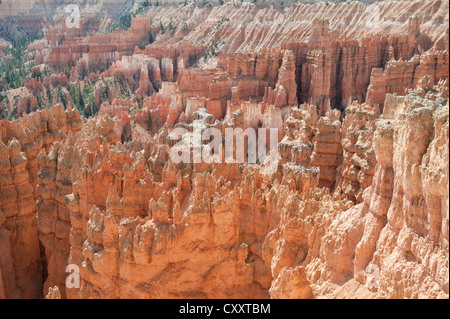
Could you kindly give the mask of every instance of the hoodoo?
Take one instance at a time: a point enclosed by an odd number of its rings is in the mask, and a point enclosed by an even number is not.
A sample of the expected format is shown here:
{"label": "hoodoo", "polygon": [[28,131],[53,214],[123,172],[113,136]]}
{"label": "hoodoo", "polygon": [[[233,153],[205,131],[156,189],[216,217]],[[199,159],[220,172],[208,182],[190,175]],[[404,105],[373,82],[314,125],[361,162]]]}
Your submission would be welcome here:
{"label": "hoodoo", "polygon": [[[0,298],[182,298],[449,298],[449,0],[349,1],[182,0],[88,1],[35,0],[31,1],[0,1]],[[218,312],[211,306],[184,302],[178,312],[212,315]]]}

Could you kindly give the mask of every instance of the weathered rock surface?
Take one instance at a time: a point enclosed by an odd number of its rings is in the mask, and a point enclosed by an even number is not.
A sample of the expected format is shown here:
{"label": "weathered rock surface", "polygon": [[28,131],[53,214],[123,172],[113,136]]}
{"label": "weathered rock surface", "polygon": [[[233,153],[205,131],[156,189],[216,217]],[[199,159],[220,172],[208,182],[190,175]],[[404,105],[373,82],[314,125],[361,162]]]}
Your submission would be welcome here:
{"label": "weathered rock surface", "polygon": [[341,142],[343,151],[342,156],[343,157],[342,164],[338,169],[339,173],[337,180],[336,187],[338,192],[342,191],[348,199],[358,202],[364,201],[362,195],[364,190],[371,185],[375,169],[376,159],[372,144],[373,135],[376,128],[378,118],[380,117],[380,112],[378,107],[372,107],[368,105],[360,105],[355,102],[345,109],[346,114],[342,124],[342,137]]}
{"label": "weathered rock surface", "polygon": [[81,122],[78,112],[70,110],[65,111],[61,106],[25,115],[22,119],[11,122],[0,121],[1,174],[0,185],[0,201],[2,213],[2,227],[0,231],[2,235],[2,273],[5,298],[36,298],[42,295],[42,270],[40,244],[38,237],[38,224],[35,216],[38,209],[35,202],[37,195],[35,191],[38,180],[38,154],[40,150],[48,149],[54,141],[63,140],[69,131],[75,131],[81,129]]}
{"label": "weathered rock surface", "polygon": [[[374,3],[298,4],[286,7],[246,4],[241,6],[181,7],[153,6],[131,19],[130,29],[104,32],[109,23],[86,15],[78,31],[52,25],[44,39],[30,45],[29,51],[38,51],[36,71],[47,65],[59,71],[69,65],[69,70],[40,79],[27,79],[23,88],[8,91],[20,95],[18,110],[28,112],[36,108],[37,96],[64,84],[112,83],[104,93],[94,85],[90,109],[97,105],[99,113],[84,119],[69,103],[26,114],[14,121],[0,121],[0,298],[337,298],[449,298],[448,128],[449,124],[448,51],[448,1],[375,2]],[[185,129],[191,136],[197,128],[234,129],[278,128],[275,172],[266,175],[262,169],[270,162],[245,163],[197,162],[177,163],[169,154],[181,145],[170,138],[175,129]],[[66,288],[66,267],[70,264],[80,267],[81,288]],[[380,21],[367,21],[372,10],[380,10]],[[224,160],[224,146],[220,145],[218,158]],[[249,158],[249,142],[244,147],[244,157]],[[183,147],[195,145],[192,141],[183,140]],[[375,281],[370,283],[371,271],[375,271]],[[69,101],[69,91],[61,90]]]}
{"label": "weathered rock surface", "polygon": [[[289,130],[284,143],[289,144],[290,133],[311,144],[311,158],[325,154],[322,150],[335,150],[344,157],[339,184],[341,189],[355,177],[357,192],[363,189],[362,202],[354,207],[353,201],[360,202],[358,194],[336,190],[332,196],[328,187],[319,188],[323,164],[309,160],[307,168],[291,158],[274,175],[264,176],[249,166],[222,164],[173,164],[168,157],[167,133],[163,130],[149,142],[134,141],[122,145],[111,121],[105,118],[89,121],[80,133],[61,144],[55,144],[49,155],[72,167],[71,186],[64,191],[66,204],[70,211],[70,252],[67,262],[81,265],[82,289],[66,289],[67,297],[105,298],[110,297],[141,298],[256,297],[291,298],[343,297],[352,296],[394,298],[448,297],[448,232],[447,187],[448,169],[445,165],[448,147],[448,98],[424,99],[412,93],[405,97],[387,96],[384,112],[378,121],[378,110],[367,106],[354,104],[344,120],[342,148],[338,113],[319,118],[306,108],[291,111],[293,116],[287,121],[291,128],[297,117],[300,130]],[[378,290],[365,287],[368,264],[378,265],[380,277]],[[318,131],[308,137],[307,125]],[[368,143],[366,134],[374,136],[372,144]],[[349,147],[350,138],[354,139],[355,150]],[[67,169],[54,166],[61,175]],[[428,95],[439,90],[435,86]]]}

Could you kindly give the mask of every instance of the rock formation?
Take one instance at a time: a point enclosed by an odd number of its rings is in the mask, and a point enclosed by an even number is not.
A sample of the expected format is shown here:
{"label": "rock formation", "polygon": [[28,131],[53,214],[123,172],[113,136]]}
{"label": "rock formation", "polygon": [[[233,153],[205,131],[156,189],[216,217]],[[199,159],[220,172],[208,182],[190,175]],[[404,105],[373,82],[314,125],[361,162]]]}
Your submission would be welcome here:
{"label": "rock formation", "polygon": [[363,201],[362,195],[364,190],[371,185],[374,173],[376,161],[375,154],[372,145],[372,139],[380,113],[379,108],[368,105],[360,105],[355,102],[345,109],[346,114],[342,124],[342,139],[341,141],[343,153],[342,152],[343,159],[342,164],[338,170],[339,174],[336,186],[349,199],[359,202]]}
{"label": "rock formation", "polygon": [[77,112],[71,110],[65,111],[61,106],[27,115],[21,119],[14,122],[0,121],[0,143],[2,160],[0,185],[1,193],[0,201],[2,209],[2,232],[3,236],[2,247],[5,251],[5,261],[2,260],[2,268],[4,292],[6,297],[22,298],[36,298],[42,295],[42,270],[40,244],[38,237],[39,222],[35,216],[38,209],[35,202],[37,195],[35,191],[39,178],[38,153],[42,150],[48,149],[54,141],[63,140],[69,131],[75,131],[81,129],[81,121]]}
{"label": "rock formation", "polygon": [[[125,4],[123,13],[114,17],[114,0],[108,0],[95,7],[79,3],[85,14],[77,31],[66,26],[60,7],[42,39],[30,43],[25,53],[35,64],[21,87],[5,89],[0,106],[13,121],[0,120],[0,298],[449,298],[449,267],[448,152],[449,138],[448,1],[419,1],[294,4],[290,1],[269,6],[262,2],[197,7],[164,0],[161,6],[142,6],[141,2]],[[198,130],[220,132],[220,142],[225,141],[228,129],[255,132],[260,153],[274,130],[277,144],[266,157],[251,162],[251,133],[242,141],[244,163],[224,161],[226,145],[218,145],[218,155],[212,156],[209,141],[194,141]],[[191,147],[204,152],[201,162],[194,161],[196,155],[188,152],[189,161],[177,162],[172,155]],[[8,21],[25,10],[25,17],[39,8],[37,0],[20,9],[8,5]],[[66,286],[68,265],[80,269],[80,287]],[[104,15],[87,14],[102,7],[109,8]],[[174,140],[178,129],[187,134]],[[239,147],[233,144],[231,151],[237,155]],[[130,26],[112,28],[128,21]],[[10,59],[7,50],[0,60]],[[276,168],[268,175],[266,168]]]}

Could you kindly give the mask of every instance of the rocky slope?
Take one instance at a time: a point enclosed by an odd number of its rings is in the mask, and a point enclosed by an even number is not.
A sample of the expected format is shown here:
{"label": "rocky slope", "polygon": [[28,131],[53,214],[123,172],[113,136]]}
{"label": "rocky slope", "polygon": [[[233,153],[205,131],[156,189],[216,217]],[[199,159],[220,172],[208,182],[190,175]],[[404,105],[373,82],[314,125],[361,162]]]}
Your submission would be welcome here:
{"label": "rocky slope", "polygon": [[26,115],[21,119],[13,122],[1,121],[0,126],[1,170],[0,192],[2,235],[2,252],[1,265],[3,280],[2,290],[5,297],[22,298],[36,298],[42,295],[42,286],[43,274],[40,244],[38,237],[38,224],[36,220],[36,214],[40,207],[36,204],[37,194],[35,190],[41,173],[38,161],[38,153],[49,149],[53,142],[64,139],[69,131],[75,131],[81,129],[81,122],[78,112],[68,110],[55,106],[54,108]]}
{"label": "rocky slope", "polygon": [[[36,64],[20,89],[9,89],[0,107],[6,110],[16,109],[16,121],[0,120],[0,298],[268,298],[448,298],[449,248],[448,172],[449,112],[448,1],[364,2],[268,5],[262,2],[212,6],[165,3],[159,6],[130,6],[139,13],[131,16],[129,28],[111,30],[111,17],[84,16],[79,30],[67,28],[58,10],[44,37],[27,46]],[[267,175],[268,162],[246,163],[175,163],[169,154],[176,146],[170,135],[178,127],[192,133],[199,127],[220,130],[278,128],[275,171]],[[66,288],[67,267],[70,263],[80,268],[81,287]],[[97,10],[96,6],[85,6],[83,10]],[[115,1],[102,1],[103,7]]]}

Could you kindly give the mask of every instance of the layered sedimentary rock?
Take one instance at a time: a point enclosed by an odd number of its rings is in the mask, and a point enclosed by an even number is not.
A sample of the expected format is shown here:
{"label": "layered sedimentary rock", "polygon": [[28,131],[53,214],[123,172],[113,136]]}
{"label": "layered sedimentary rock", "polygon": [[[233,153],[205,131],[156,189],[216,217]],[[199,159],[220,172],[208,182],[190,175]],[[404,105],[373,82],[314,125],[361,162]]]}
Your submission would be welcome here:
{"label": "layered sedimentary rock", "polygon": [[[87,143],[92,144],[91,135],[76,135],[75,147],[81,159],[92,158],[92,162],[83,160],[85,167],[74,170],[73,193],[66,195],[66,201],[71,211],[71,249],[68,263],[81,265],[82,287],[80,291],[67,291],[71,297],[268,297],[267,293],[271,280],[270,270],[263,260],[262,244],[266,234],[279,217],[277,213],[279,204],[285,200],[282,194],[304,192],[317,183],[317,170],[305,170],[296,165],[286,166],[278,175],[265,178],[254,169],[225,164],[210,166],[187,164],[176,167],[168,158],[166,142],[167,136],[162,133],[155,137],[156,142],[144,145],[138,142],[113,145],[118,142],[118,137],[111,139],[114,125],[100,118],[97,123],[91,122],[91,129],[97,130],[101,128],[100,148],[78,148]],[[270,191],[270,184],[279,184],[280,192]],[[266,185],[267,191],[254,195],[254,190]],[[231,209],[227,204],[231,199],[240,204]],[[233,274],[225,277],[223,271],[233,269]],[[241,180],[239,172],[242,168],[245,178]],[[187,258],[185,250],[192,251],[191,257]],[[72,149],[69,142],[66,147],[67,152]],[[253,214],[265,218],[254,219]],[[151,283],[143,286],[142,281]],[[192,187],[188,180],[193,179]]]}
{"label": "layered sedimentary rock", "polygon": [[[426,295],[437,297],[448,294],[448,211],[448,167],[444,164],[448,155],[448,99],[439,99],[435,101],[425,100],[411,94],[404,98],[387,97],[385,104],[386,109],[380,127],[380,133],[386,132],[384,139],[392,133],[392,142],[384,146],[378,139],[378,127],[375,133],[375,151],[378,158],[386,157],[385,168],[393,170],[393,193],[377,193],[377,184],[373,183],[367,195],[369,208],[369,212],[380,217],[387,217],[386,226],[381,230],[372,262],[380,266],[380,296],[398,298],[422,297]],[[366,226],[361,245],[357,248],[355,258],[360,259],[361,263],[355,263],[355,272],[365,266],[364,262],[369,260],[366,249],[357,249],[371,244],[366,238],[374,238],[370,228]],[[399,268],[405,262],[400,284],[405,290],[395,290],[390,287],[398,274]],[[375,172],[382,192],[384,183],[389,183],[389,177],[381,179],[384,170],[380,165]],[[392,195],[390,203],[386,201]],[[420,271],[415,267],[421,265]],[[392,146],[392,152],[388,152]]]}
{"label": "layered sedimentary rock", "polygon": [[61,299],[61,295],[58,287],[56,286],[53,288],[49,287],[48,293],[45,298],[46,299]]}
{"label": "layered sedimentary rock", "polygon": [[379,107],[372,107],[368,105],[360,105],[355,102],[345,109],[346,114],[342,124],[342,137],[341,141],[342,147],[342,165],[338,168],[339,173],[337,180],[336,187],[338,192],[342,191],[345,196],[353,201],[362,202],[363,200],[362,195],[364,190],[371,185],[375,168],[376,160],[372,145],[372,139],[380,113]]}
{"label": "layered sedimentary rock", "polygon": [[[37,191],[39,198],[37,202],[38,216],[37,216],[39,232],[39,238],[46,250],[46,256],[47,268],[49,276],[44,284],[44,292],[57,284],[62,285],[65,281],[65,277],[66,263],[70,246],[69,237],[71,224],[70,223],[70,212],[66,206],[64,196],[71,188],[67,189],[70,185],[70,162],[68,158],[64,158],[58,161],[58,148],[59,144],[55,143],[47,156],[45,150],[41,150],[39,157],[39,164],[40,168]],[[65,291],[63,290],[63,297],[65,297]]]}
{"label": "layered sedimentary rock", "polygon": [[279,150],[282,161],[300,164],[309,167],[315,167],[319,168],[319,187],[325,186],[333,190],[337,177],[337,169],[342,161],[341,132],[341,124],[339,120],[340,114],[338,110],[329,111],[325,116],[318,117],[316,106],[310,105],[301,105],[300,108],[292,108],[286,121],[285,136],[280,144]]}
{"label": "layered sedimentary rock", "polygon": [[337,110],[327,112],[326,117],[320,118],[317,124],[317,133],[314,138],[313,152],[311,156],[311,160],[310,165],[320,167],[319,182],[319,186],[325,186],[332,188],[336,179],[336,168],[340,165],[342,154],[340,142],[341,136],[341,124],[339,120],[340,112]]}
{"label": "layered sedimentary rock", "polygon": [[[85,128],[86,133],[77,133],[64,144],[55,144],[49,155],[72,167],[71,184],[64,192],[71,223],[70,238],[71,248],[67,262],[81,265],[81,290],[66,290],[69,297],[276,297],[302,298],[325,297],[444,297],[449,294],[445,274],[448,268],[448,235],[445,230],[448,219],[446,208],[448,171],[445,165],[448,137],[445,130],[448,124],[448,102],[447,98],[425,99],[411,94],[405,97],[387,96],[383,117],[377,122],[368,120],[379,116],[378,111],[366,106],[355,105],[344,125],[344,140],[357,135],[356,146],[360,151],[348,148],[348,141],[342,143],[345,156],[342,180],[351,180],[348,170],[358,170],[366,175],[357,186],[365,189],[362,203],[356,205],[336,191],[332,196],[328,187],[319,189],[321,166],[308,168],[292,162],[283,164],[275,175],[264,176],[250,167],[226,164],[174,164],[169,160],[167,134],[163,130],[149,143],[135,141],[122,145],[111,121],[105,118],[90,121]],[[337,114],[319,118],[305,109],[293,112],[289,124],[296,118],[316,126],[323,135],[335,120],[339,123]],[[368,289],[365,285],[368,264],[379,266],[380,286],[376,289]],[[364,181],[371,178],[366,166],[374,165],[371,155],[355,160],[364,148],[369,154],[372,148],[376,159],[372,182]],[[311,154],[320,153],[326,140],[319,138],[317,143],[311,143]],[[308,141],[308,129],[302,127],[296,135]],[[374,134],[373,145],[367,145],[366,130]],[[442,91],[436,87],[427,89],[428,96]],[[355,201],[356,195],[343,191],[346,197]],[[405,274],[399,287],[396,277]],[[404,149],[405,144],[422,150]],[[232,201],[237,204],[231,207],[226,203]],[[56,167],[62,174],[66,168]],[[190,251],[190,257],[186,259],[185,251]],[[341,136],[333,131],[330,136]]]}
{"label": "layered sedimentary rock", "polygon": [[434,50],[420,56],[416,55],[408,61],[398,60],[389,61],[384,70],[378,68],[372,69],[371,81],[368,87],[367,96],[367,103],[373,105],[377,104],[382,106],[384,102],[387,93],[403,93],[404,88],[413,88],[417,86],[419,80],[426,75],[430,76],[435,80],[439,80],[448,78],[449,71],[448,60],[448,51],[434,51]]}
{"label": "layered sedimentary rock", "polygon": [[[54,141],[64,139],[67,132],[81,129],[81,121],[77,111],[65,111],[61,106],[27,115],[20,120],[12,122],[2,121],[0,125],[2,168],[0,188],[1,192],[0,200],[3,213],[2,232],[3,236],[2,245],[6,260],[2,261],[2,272],[5,298],[36,298],[42,295],[42,270],[40,244],[38,238],[38,227],[35,214],[37,210],[35,202],[37,195],[34,191],[38,182],[38,154],[41,149],[49,148]],[[7,257],[10,250],[11,260]],[[12,261],[13,273],[10,267]]]}
{"label": "layered sedimentary rock", "polygon": [[[130,29],[104,32],[108,24],[86,17],[79,31],[51,27],[45,39],[30,45],[29,51],[39,51],[33,72],[44,71],[47,62],[57,72],[70,65],[64,73],[26,80],[20,112],[35,108],[34,99],[57,87],[63,87],[54,102],[66,99],[67,109],[60,105],[23,116],[19,121],[0,121],[0,298],[240,298],[448,298],[448,58],[447,1],[412,1],[396,3],[300,4],[284,8],[251,5],[206,7],[182,6],[175,9],[165,6],[151,7],[131,19]],[[197,145],[194,139],[199,129],[214,129],[224,137],[226,129],[245,130],[259,139],[275,136],[277,143],[270,156],[251,162],[250,134],[243,144],[245,163],[225,162],[225,146],[220,144],[218,155],[213,157],[206,140]],[[77,94],[63,86],[68,84],[83,86],[89,112],[90,118],[83,118],[71,106]],[[66,287],[67,265],[80,268],[80,288]],[[205,151],[201,161],[195,161],[191,152],[181,164],[172,151],[182,151],[187,147]],[[380,21],[367,20],[373,10],[379,10]],[[181,138],[172,136],[179,128],[187,134]]]}
{"label": "layered sedimentary rock", "polygon": [[[448,200],[447,186],[448,168],[443,166],[448,155],[448,137],[446,132],[448,124],[448,99],[433,100],[423,99],[413,93],[405,97],[387,96],[384,113],[376,127],[372,146],[377,160],[373,181],[363,194],[363,202],[336,216],[332,222],[325,225],[320,249],[315,259],[303,264],[293,265],[282,272],[282,277],[273,282],[271,293],[272,297],[310,295],[309,282],[312,292],[331,297],[347,297],[356,295],[362,297],[405,298],[443,297],[448,295],[448,207],[444,205]],[[377,268],[377,285],[368,290],[364,285],[368,277],[368,266]],[[430,161],[430,154],[434,154],[442,160]]]}
{"label": "layered sedimentary rock", "polygon": [[[330,22],[326,20],[316,20],[312,23],[313,27],[313,32],[306,42],[287,44],[281,46],[293,50],[296,56],[297,81],[301,83],[298,94],[300,102],[307,102],[318,106],[322,115],[332,108],[346,106],[355,100],[362,102],[366,101],[371,104],[383,104],[385,93],[398,92],[400,88],[405,86],[414,87],[418,79],[425,74],[436,74],[435,79],[448,77],[445,65],[447,51],[433,51],[421,58],[419,54],[431,48],[432,43],[428,35],[421,34],[419,17],[412,17],[409,21],[409,29],[404,33],[373,35],[365,36],[356,41],[342,38],[342,33],[338,31],[330,32]],[[391,75],[393,66],[407,65],[403,68],[396,68],[396,75]],[[423,64],[423,75],[420,70],[416,73],[417,64]],[[384,68],[386,73],[383,78],[379,73],[383,73]],[[402,61],[412,59],[410,63]],[[442,62],[437,62],[439,55]],[[377,81],[372,85],[370,81]]]}
{"label": "layered sedimentary rock", "polygon": [[136,46],[142,43],[147,44],[151,30],[150,18],[137,18],[132,20],[129,30],[116,30],[110,33],[95,34],[91,37],[82,38],[78,37],[67,38],[60,46],[55,46],[44,61],[57,67],[65,66],[71,63],[76,64],[80,61],[86,60],[89,68],[97,65],[110,63],[120,59],[122,56],[131,54]]}
{"label": "layered sedimentary rock", "polygon": [[[77,65],[76,70],[94,68],[100,65],[107,66],[126,55],[145,54],[159,61],[163,81],[177,80],[179,59],[183,61],[184,68],[189,68],[196,63],[203,67],[213,65],[223,69],[227,64],[214,56],[218,53],[240,53],[228,61],[228,71],[232,76],[252,74],[255,62],[259,73],[263,72],[266,58],[253,54],[268,49],[290,49],[295,55],[295,80],[297,87],[297,98],[299,102],[317,105],[322,116],[332,108],[343,108],[356,100],[360,103],[382,104],[386,93],[397,92],[404,84],[413,88],[424,74],[432,74],[436,81],[448,76],[447,66],[448,36],[445,31],[445,11],[448,7],[448,1],[423,2],[414,1],[406,3],[395,3],[388,10],[384,1],[367,6],[359,3],[339,4],[294,5],[289,7],[282,13],[273,8],[253,6],[222,6],[211,8],[196,9],[192,6],[180,6],[175,13],[164,7],[150,7],[145,14],[131,19],[131,27],[127,30],[117,30],[110,33],[100,33],[87,37],[71,36],[61,31],[67,39],[60,45],[55,46],[44,60],[60,68],[68,65]],[[274,93],[268,92],[271,100],[284,98],[283,85]],[[202,56],[211,61],[205,64],[197,60]],[[423,53],[433,47],[434,52],[421,57]],[[258,92],[260,85],[253,83]],[[47,35],[47,42],[52,43],[51,38]],[[403,12],[394,16],[392,12]],[[270,80],[268,86],[274,88]],[[295,82],[290,78],[289,83]]]}
{"label": "layered sedimentary rock", "polygon": [[61,32],[53,32],[57,39],[61,39],[67,36],[74,36],[85,35],[93,32],[98,26],[106,21],[119,17],[129,10],[133,5],[134,1],[129,0],[125,1],[117,0],[103,0],[100,2],[88,2],[81,0],[31,0],[5,1],[0,2],[0,26],[2,30],[1,36],[11,41],[14,39],[52,29],[53,26],[51,22],[56,22],[60,23],[65,21],[68,13],[74,14],[76,6],[78,7],[81,19],[80,28],[63,28]]}

